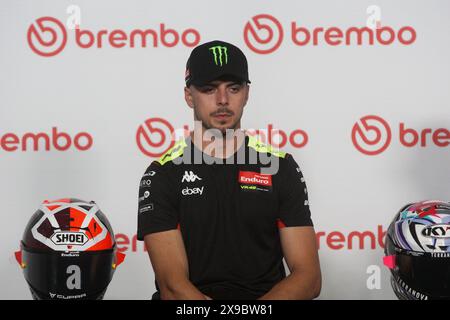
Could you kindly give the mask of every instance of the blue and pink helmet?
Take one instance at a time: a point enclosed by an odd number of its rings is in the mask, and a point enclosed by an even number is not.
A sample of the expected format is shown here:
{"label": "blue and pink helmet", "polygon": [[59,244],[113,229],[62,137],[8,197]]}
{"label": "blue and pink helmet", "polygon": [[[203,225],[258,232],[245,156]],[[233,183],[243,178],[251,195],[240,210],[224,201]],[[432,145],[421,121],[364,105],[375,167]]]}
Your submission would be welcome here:
{"label": "blue and pink helmet", "polygon": [[384,264],[391,270],[391,286],[399,299],[412,300],[450,299],[450,203],[437,200],[429,200],[405,205],[397,214],[388,229],[386,237]]}

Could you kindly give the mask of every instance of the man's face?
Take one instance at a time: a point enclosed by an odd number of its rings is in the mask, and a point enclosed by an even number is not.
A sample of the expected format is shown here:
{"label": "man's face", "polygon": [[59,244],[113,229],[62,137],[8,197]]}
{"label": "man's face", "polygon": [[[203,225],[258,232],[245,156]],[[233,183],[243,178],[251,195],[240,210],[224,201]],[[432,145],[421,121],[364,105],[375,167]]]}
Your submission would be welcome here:
{"label": "man's face", "polygon": [[185,88],[185,99],[188,105],[194,109],[194,114],[195,120],[201,121],[204,129],[219,129],[224,135],[226,129],[239,129],[244,106],[246,105],[248,98],[249,90],[249,86],[245,83],[233,81],[221,80],[215,80],[203,86],[196,86],[192,85],[188,88]]}

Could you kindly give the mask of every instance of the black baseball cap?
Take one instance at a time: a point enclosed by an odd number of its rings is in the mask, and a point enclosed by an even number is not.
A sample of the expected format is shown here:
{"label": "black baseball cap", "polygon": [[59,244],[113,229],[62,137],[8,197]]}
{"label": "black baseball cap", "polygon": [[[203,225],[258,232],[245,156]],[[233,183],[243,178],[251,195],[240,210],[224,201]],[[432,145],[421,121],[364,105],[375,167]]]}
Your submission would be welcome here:
{"label": "black baseball cap", "polygon": [[191,84],[198,85],[204,85],[214,80],[224,77],[228,77],[250,83],[248,72],[248,65],[247,60],[243,52],[238,47],[223,41],[216,40],[199,45],[193,49],[188,60],[186,65],[185,82],[188,88]]}

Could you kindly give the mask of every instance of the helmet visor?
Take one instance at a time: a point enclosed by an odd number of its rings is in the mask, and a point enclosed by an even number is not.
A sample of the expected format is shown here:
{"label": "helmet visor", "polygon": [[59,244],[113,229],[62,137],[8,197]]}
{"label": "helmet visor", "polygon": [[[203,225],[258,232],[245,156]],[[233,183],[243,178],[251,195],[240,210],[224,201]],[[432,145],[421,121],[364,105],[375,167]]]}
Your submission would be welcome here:
{"label": "helmet visor", "polygon": [[114,250],[75,252],[43,252],[28,250],[23,247],[22,255],[24,266],[24,276],[29,285],[36,291],[48,296],[39,298],[44,299],[96,299],[95,295],[103,292],[107,287],[112,278],[114,271],[113,265],[114,259]]}
{"label": "helmet visor", "polygon": [[434,257],[431,254],[427,253],[420,256],[416,256],[409,254],[401,253],[396,255],[396,262],[399,278],[411,289],[422,293],[429,296],[430,299],[450,299],[450,257],[444,253],[445,257],[440,258]]}

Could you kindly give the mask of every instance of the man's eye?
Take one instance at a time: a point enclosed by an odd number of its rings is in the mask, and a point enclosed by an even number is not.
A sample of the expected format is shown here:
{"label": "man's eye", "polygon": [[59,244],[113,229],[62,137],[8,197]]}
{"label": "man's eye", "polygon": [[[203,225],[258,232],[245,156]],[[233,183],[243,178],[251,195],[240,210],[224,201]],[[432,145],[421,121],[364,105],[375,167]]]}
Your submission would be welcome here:
{"label": "man's eye", "polygon": [[238,91],[242,88],[239,86],[232,86],[231,88],[230,86],[230,91],[234,93],[240,92]]}
{"label": "man's eye", "polygon": [[205,93],[209,93],[213,92],[214,88],[212,87],[203,87],[201,91]]}

